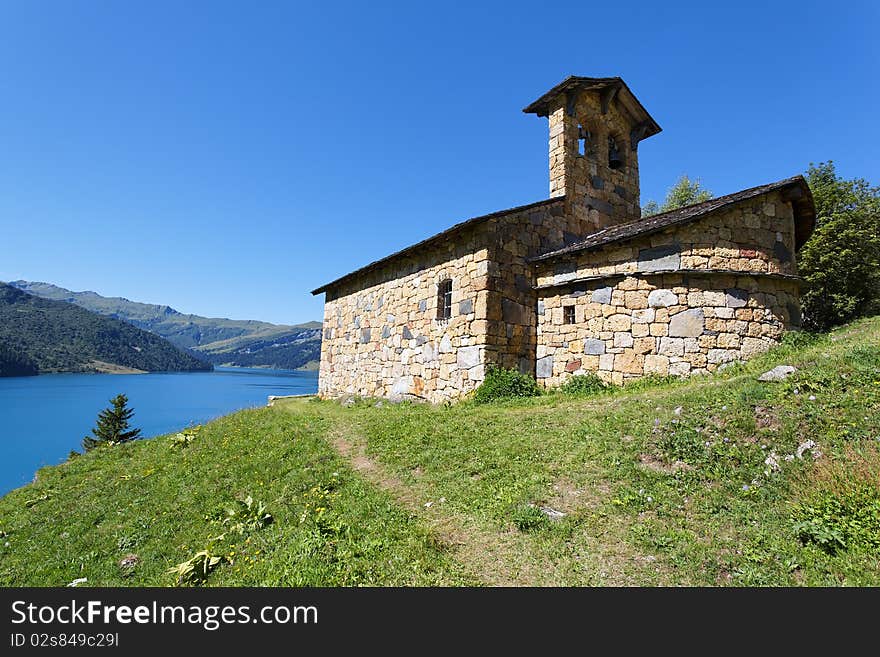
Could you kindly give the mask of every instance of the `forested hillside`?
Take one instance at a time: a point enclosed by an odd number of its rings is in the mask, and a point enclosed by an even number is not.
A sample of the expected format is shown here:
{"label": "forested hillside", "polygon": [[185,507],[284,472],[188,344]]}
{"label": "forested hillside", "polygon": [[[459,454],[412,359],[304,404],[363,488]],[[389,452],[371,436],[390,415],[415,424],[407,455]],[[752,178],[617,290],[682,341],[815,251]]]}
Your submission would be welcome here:
{"label": "forested hillside", "polygon": [[305,328],[285,335],[277,336],[271,339],[239,339],[222,343],[216,343],[198,350],[213,363],[244,367],[271,367],[283,369],[315,369],[320,359],[321,345],[321,328]]}
{"label": "forested hillside", "polygon": [[16,353],[6,347],[0,343],[0,377],[17,376],[30,376],[38,374],[38,370],[35,364],[27,357]]}
{"label": "forested hillside", "polygon": [[68,303],[43,299],[0,282],[0,375],[10,376],[43,372],[72,372],[133,370],[150,371],[190,371],[211,369],[210,365],[179,349],[160,337],[121,321],[93,313]]}
{"label": "forested hillside", "polygon": [[204,358],[214,364],[287,369],[296,369],[314,366],[320,355],[320,321],[294,325],[278,325],[260,321],[212,318],[182,313],[167,305],[141,303],[120,297],[105,297],[91,291],[76,292],[48,283],[19,280],[10,283],[13,287],[44,298],[71,303],[91,311],[119,319],[164,338],[181,348],[203,354]]}

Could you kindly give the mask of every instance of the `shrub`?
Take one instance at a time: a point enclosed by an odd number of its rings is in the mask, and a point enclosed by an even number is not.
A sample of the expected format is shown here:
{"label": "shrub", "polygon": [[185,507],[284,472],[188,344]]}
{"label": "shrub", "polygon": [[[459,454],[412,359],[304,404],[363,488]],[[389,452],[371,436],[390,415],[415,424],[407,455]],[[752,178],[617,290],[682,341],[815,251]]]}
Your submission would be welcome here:
{"label": "shrub", "polygon": [[559,389],[563,394],[582,396],[588,396],[597,394],[603,391],[608,387],[606,383],[600,379],[597,375],[591,373],[586,375],[571,376]]}
{"label": "shrub", "polygon": [[494,368],[489,369],[483,382],[475,391],[474,400],[478,403],[485,403],[501,399],[533,397],[542,394],[534,378],[529,375],[521,373],[513,369]]}
{"label": "shrub", "polygon": [[806,176],[814,198],[817,214],[815,231],[800,251],[798,262],[798,271],[805,281],[801,299],[804,325],[812,329],[824,331],[858,317],[875,313],[880,303],[880,187],[873,186],[864,179],[846,180],[837,175],[832,161],[810,166]]}

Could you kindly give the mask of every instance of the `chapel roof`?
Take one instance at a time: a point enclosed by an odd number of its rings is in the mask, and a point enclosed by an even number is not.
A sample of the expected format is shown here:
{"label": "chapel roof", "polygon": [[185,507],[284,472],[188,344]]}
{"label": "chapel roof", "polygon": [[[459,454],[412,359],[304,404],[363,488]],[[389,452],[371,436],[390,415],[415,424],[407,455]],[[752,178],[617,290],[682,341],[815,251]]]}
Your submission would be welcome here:
{"label": "chapel roof", "polygon": [[784,199],[793,202],[795,221],[795,235],[796,249],[799,249],[811,234],[815,223],[815,211],[811,193],[804,178],[799,175],[779,181],[751,188],[702,202],[648,217],[634,219],[627,222],[611,226],[591,234],[584,239],[562,248],[532,258],[532,262],[542,261],[582,251],[592,250],[695,221],[709,214],[740,202],[746,201],[774,191],[782,190]]}
{"label": "chapel roof", "polygon": [[[773,191],[781,190],[784,196],[794,204],[796,250],[809,238],[815,224],[815,211],[811,193],[804,178],[799,175],[776,182],[751,188],[692,205],[648,217],[635,219],[600,230],[568,246],[532,258],[532,262],[544,261],[582,251],[592,250],[695,221],[713,212]],[[377,269],[399,258],[417,253],[422,249],[454,237],[463,230],[496,218],[539,207],[556,203],[562,204],[564,197],[556,197],[471,218],[458,223],[443,231],[359,268],[315,289],[311,293],[316,295]]]}
{"label": "chapel roof", "polygon": [[659,125],[648,112],[622,79],[618,77],[607,77],[599,78],[576,76],[569,76],[546,92],[536,100],[523,109],[524,113],[535,114],[543,118],[558,107],[558,96],[563,95],[569,95],[573,98],[576,93],[583,91],[598,91],[602,96],[604,106],[611,99],[616,97],[617,101],[623,106],[633,119],[633,125],[639,125],[644,127],[643,139],[658,133],[662,130]]}
{"label": "chapel roof", "polygon": [[331,288],[374,270],[396,259],[413,254],[427,247],[451,238],[466,229],[486,222],[492,219],[543,206],[557,203],[561,206],[564,201],[564,197],[556,197],[471,218],[458,223],[443,231],[357,269],[317,288],[312,291],[311,295],[317,295]]}

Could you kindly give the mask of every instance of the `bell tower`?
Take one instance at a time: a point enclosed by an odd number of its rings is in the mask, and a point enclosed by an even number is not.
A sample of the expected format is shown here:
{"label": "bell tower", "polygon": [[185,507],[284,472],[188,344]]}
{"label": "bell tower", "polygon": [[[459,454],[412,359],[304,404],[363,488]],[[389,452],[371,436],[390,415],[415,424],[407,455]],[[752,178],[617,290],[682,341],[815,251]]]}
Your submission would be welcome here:
{"label": "bell tower", "polygon": [[658,133],[661,129],[619,77],[593,78],[570,76],[523,110],[549,119],[549,151],[550,197],[565,197],[566,213],[590,224],[597,230],[641,217],[638,160],[638,145],[644,139]]}

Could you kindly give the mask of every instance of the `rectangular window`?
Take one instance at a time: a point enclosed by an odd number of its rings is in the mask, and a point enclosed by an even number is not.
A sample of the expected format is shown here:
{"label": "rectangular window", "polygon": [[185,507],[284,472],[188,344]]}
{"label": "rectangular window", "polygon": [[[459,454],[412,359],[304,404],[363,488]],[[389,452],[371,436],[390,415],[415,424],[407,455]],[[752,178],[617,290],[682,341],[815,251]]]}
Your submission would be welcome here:
{"label": "rectangular window", "polygon": [[565,324],[575,324],[575,305],[568,305],[563,307],[563,319]]}
{"label": "rectangular window", "polygon": [[446,279],[439,284],[438,289],[437,312],[437,319],[444,320],[451,318],[452,310],[452,279]]}

